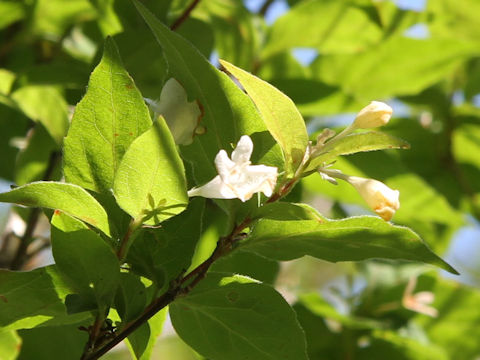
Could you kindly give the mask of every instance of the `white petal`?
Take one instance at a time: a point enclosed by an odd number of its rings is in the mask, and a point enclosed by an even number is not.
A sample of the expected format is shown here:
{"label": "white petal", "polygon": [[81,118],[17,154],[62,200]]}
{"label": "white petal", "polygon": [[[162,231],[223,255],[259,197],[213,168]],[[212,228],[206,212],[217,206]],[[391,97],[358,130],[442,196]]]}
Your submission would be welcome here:
{"label": "white petal", "polygon": [[228,157],[228,155],[225,150],[220,150],[218,154],[216,155],[215,160],[215,164],[217,171],[224,182],[230,175],[231,171],[235,168],[236,164]]}
{"label": "white petal", "polygon": [[235,149],[232,153],[232,161],[239,165],[247,163],[249,163],[251,155],[253,151],[253,143],[251,139],[248,135],[244,135],[239,140]]}
{"label": "white petal", "polygon": [[196,196],[200,196],[208,198],[225,199],[232,199],[237,197],[235,193],[221,180],[220,176],[216,176],[213,180],[202,186],[197,188],[193,188],[188,191],[188,196],[191,197]]}

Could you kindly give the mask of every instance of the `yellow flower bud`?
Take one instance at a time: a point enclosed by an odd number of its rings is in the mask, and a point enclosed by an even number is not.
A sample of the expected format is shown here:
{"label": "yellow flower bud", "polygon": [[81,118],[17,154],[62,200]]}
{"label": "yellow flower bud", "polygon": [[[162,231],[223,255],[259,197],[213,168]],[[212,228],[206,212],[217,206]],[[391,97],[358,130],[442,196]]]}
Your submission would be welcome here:
{"label": "yellow flower bud", "polygon": [[390,189],[390,188],[381,182],[373,179],[367,179],[353,176],[349,176],[344,179],[347,181],[352,185],[353,185],[369,206],[371,208],[381,217],[386,221],[391,220],[396,210],[398,210],[400,206],[399,199],[399,191]]}
{"label": "yellow flower bud", "polygon": [[391,117],[393,111],[391,107],[385,103],[376,101],[372,101],[369,105],[363,108],[357,115],[353,124],[353,128],[364,129],[375,128],[387,124]]}

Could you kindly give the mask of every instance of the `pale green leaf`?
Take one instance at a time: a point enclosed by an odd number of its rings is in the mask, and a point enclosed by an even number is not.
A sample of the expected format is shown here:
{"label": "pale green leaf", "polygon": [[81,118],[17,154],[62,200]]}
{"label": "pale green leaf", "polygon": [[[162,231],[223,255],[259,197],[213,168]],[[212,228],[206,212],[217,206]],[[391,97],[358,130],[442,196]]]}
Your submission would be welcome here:
{"label": "pale green leaf", "polygon": [[112,249],[100,236],[88,228],[81,222],[60,212],[55,212],[52,218],[52,251],[59,271],[67,280],[77,294],[93,294],[100,314],[110,307],[116,292],[120,278],[120,264]]}
{"label": "pale green leaf", "polygon": [[337,156],[377,150],[392,149],[407,149],[410,147],[408,143],[403,140],[384,133],[373,131],[369,131],[350,135],[342,138],[337,141],[333,139],[326,143],[317,157],[312,160],[308,167],[309,170],[313,170],[319,166],[332,162]]}
{"label": "pale green leaf", "polygon": [[0,352],[2,360],[13,360],[17,359],[18,354],[21,348],[22,340],[17,334],[17,332],[13,330],[0,330]]}
{"label": "pale green leaf", "polygon": [[157,224],[183,211],[188,203],[184,165],[177,152],[173,138],[163,118],[159,117],[152,127],[134,141],[126,153],[118,169],[114,183],[114,193],[120,207],[132,216],[133,218],[148,224]]}
{"label": "pale green leaf", "polygon": [[116,45],[112,39],[107,38],[102,59],[91,75],[87,92],[76,108],[68,134],[65,139],[64,156],[64,171],[67,181],[97,192],[109,192],[113,185],[114,177],[124,154],[134,139],[147,130],[151,124],[150,116],[142,96],[136,87],[132,79],[123,67]]}
{"label": "pale green leaf", "polygon": [[308,136],[304,121],[294,104],[287,96],[271,85],[249,73],[225,61],[220,60],[222,66],[238,80],[245,89],[256,105],[269,131],[279,144],[285,154],[286,169],[290,175],[294,173],[302,161],[308,141]]}
{"label": "pale green leaf", "polygon": [[0,202],[16,203],[17,204],[32,207],[41,207],[60,210],[66,214],[81,220],[97,228],[108,235],[110,234],[108,217],[102,206],[86,191],[82,188],[76,185],[66,183],[54,182],[35,182],[15,188],[8,192],[0,194]]}

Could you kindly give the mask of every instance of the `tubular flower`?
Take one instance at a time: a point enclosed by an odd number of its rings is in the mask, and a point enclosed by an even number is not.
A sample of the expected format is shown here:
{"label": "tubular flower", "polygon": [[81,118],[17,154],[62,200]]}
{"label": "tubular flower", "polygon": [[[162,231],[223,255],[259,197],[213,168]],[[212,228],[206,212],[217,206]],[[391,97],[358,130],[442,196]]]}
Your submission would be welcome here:
{"label": "tubular flower", "polygon": [[400,207],[399,198],[399,191],[391,189],[383,183],[373,179],[369,179],[353,176],[346,176],[344,180],[348,181],[352,185],[353,185],[369,206],[371,208],[381,217],[386,221],[389,221]]}
{"label": "tubular flower", "polygon": [[366,129],[379,127],[387,124],[391,117],[393,111],[391,107],[385,103],[376,101],[372,101],[369,105],[363,108],[357,115],[353,123],[353,127],[359,129]]}
{"label": "tubular flower", "polygon": [[249,136],[244,135],[239,140],[235,149],[232,153],[231,160],[225,150],[220,150],[215,159],[215,165],[219,175],[206,184],[200,187],[191,189],[188,193],[189,197],[200,196],[208,198],[227,199],[237,198],[244,202],[250,199],[254,193],[262,192],[268,197],[272,195],[276,182],[278,174],[277,168],[264,165],[251,165],[250,158],[253,151],[253,143]]}

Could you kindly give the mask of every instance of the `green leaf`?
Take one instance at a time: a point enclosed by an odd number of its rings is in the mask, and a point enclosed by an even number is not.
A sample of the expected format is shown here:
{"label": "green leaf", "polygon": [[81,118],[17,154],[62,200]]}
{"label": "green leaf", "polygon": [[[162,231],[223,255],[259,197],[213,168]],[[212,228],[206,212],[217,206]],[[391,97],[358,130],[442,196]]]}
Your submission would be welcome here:
{"label": "green leaf", "polygon": [[32,328],[38,326],[53,326],[71,324],[76,324],[82,321],[90,318],[90,314],[86,313],[73,315],[67,315],[64,300],[67,295],[71,290],[62,280],[55,265],[26,272],[16,272],[5,270],[0,270],[0,327],[4,328],[3,330],[13,329]]}
{"label": "green leaf", "polygon": [[13,360],[17,359],[17,357],[22,345],[22,339],[18,336],[16,331],[12,330],[5,330],[7,331],[0,330],[0,354],[2,354],[2,360]]}
{"label": "green leaf", "polygon": [[331,85],[340,85],[345,93],[365,101],[393,96],[413,94],[443,79],[456,69],[462,61],[478,52],[478,48],[471,43],[459,41],[455,39],[414,39],[396,35],[374,47],[354,55],[339,54],[321,56],[311,64],[312,77]]}
{"label": "green leaf", "polygon": [[243,243],[242,248],[276,260],[290,260],[307,255],[333,262],[344,261],[358,261],[375,258],[397,259],[430,263],[457,274],[453,268],[432,252],[422,240],[414,232],[407,228],[393,225],[376,217],[363,216],[337,220],[320,219],[316,220],[279,220],[261,219],[254,226],[247,240]]}
{"label": "green leaf", "polygon": [[61,326],[38,328],[27,330],[23,330],[19,332],[23,341],[21,352],[17,360],[28,360],[32,359],[39,360],[64,359],[79,359],[81,356],[88,338],[87,332],[79,330],[78,326]]}
{"label": "green leaf", "polygon": [[0,202],[14,203],[26,206],[35,207],[41,207],[60,210],[66,214],[79,219],[97,228],[109,236],[110,234],[108,219],[106,212],[102,207],[89,193],[79,186],[71,184],[56,182],[36,182],[21,186],[5,193],[0,193]]}
{"label": "green leaf", "polygon": [[157,313],[145,323],[141,326],[127,338],[127,344],[133,356],[139,360],[149,360],[151,357],[155,343],[162,332],[164,321],[165,323],[167,312],[167,307]]}
{"label": "green leaf", "polygon": [[52,218],[52,250],[58,269],[66,278],[79,295],[93,295],[96,301],[99,312],[103,313],[112,303],[120,280],[120,264],[111,247],[98,235],[81,222],[65,214],[56,211]]}
{"label": "green leaf", "polygon": [[202,229],[202,216],[205,202],[204,199],[196,198],[189,203],[188,207],[182,215],[164,222],[160,228],[146,228],[137,236],[129,250],[127,257],[127,262],[131,265],[132,271],[153,281],[158,288],[168,286],[169,282],[177,277],[181,272],[186,270],[190,265],[195,247],[200,237]]}
{"label": "green leaf", "polygon": [[369,131],[350,135],[342,138],[338,141],[332,140],[326,143],[319,156],[315,157],[308,166],[307,170],[313,170],[320,166],[330,163],[339,155],[347,155],[362,152],[387,149],[407,149],[411,147],[407,142],[403,140],[384,133],[373,131]]}
{"label": "green leaf", "polygon": [[279,144],[285,154],[286,169],[289,175],[293,174],[300,164],[303,158],[308,142],[308,136],[304,121],[294,104],[287,96],[271,85],[249,73],[225,61],[220,60],[221,65],[236,78],[245,89],[256,105],[268,129],[272,135]]}
{"label": "green leaf", "polygon": [[86,95],[76,107],[69,132],[65,139],[64,156],[64,171],[67,181],[97,192],[109,192],[113,185],[114,177],[124,154],[134,139],[147,130],[151,125],[151,120],[142,96],[136,87],[132,79],[124,69],[116,45],[112,39],[107,38],[102,59],[91,75]]}
{"label": "green leaf", "polygon": [[182,148],[182,154],[191,161],[194,167],[194,174],[197,184],[202,184],[212,179],[217,173],[214,164],[214,158],[220,149],[231,150],[231,144],[235,144],[243,134],[251,135],[255,145],[252,159],[267,165],[281,166],[281,155],[279,151],[250,99],[236,86],[230,78],[210,64],[194,47],[179,35],[171,31],[154,17],[141,3],[135,0],[134,4],[151,29],[163,50],[169,67],[169,75],[179,81],[189,95],[189,100],[197,100],[205,112],[200,124],[205,131],[202,135],[196,136],[192,145]]}
{"label": "green leaf", "polygon": [[152,127],[133,142],[126,153],[118,169],[114,182],[114,194],[120,207],[128,213],[135,219],[144,223],[154,225],[182,212],[186,207],[188,200],[183,162],[177,152],[173,138],[163,118],[159,117]]}
{"label": "green leaf", "polygon": [[227,358],[233,360],[249,358],[258,360],[267,359],[307,359],[304,335],[296,319],[294,312],[282,297],[271,287],[257,282],[250,278],[239,276],[224,277],[217,273],[211,273],[187,296],[178,299],[169,307],[173,325],[180,337],[202,355],[214,360]]}
{"label": "green leaf", "polygon": [[68,111],[66,101],[57,88],[50,86],[31,85],[23,87],[13,92],[11,96],[16,102],[19,108],[30,118],[43,124],[57,144],[61,144],[68,128]]}
{"label": "green leaf", "polygon": [[325,0],[313,0],[302,2],[275,21],[270,30],[267,44],[261,57],[266,58],[276,53],[295,47],[313,47],[324,53],[338,53],[355,52],[381,39],[382,31],[369,17],[366,11],[351,1]]}
{"label": "green leaf", "polygon": [[147,291],[139,276],[131,273],[121,272],[119,280],[119,284],[117,293],[115,297],[115,308],[123,323],[127,323],[140,315],[146,306],[147,298]]}

